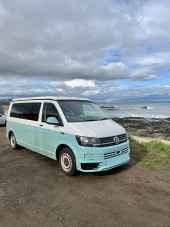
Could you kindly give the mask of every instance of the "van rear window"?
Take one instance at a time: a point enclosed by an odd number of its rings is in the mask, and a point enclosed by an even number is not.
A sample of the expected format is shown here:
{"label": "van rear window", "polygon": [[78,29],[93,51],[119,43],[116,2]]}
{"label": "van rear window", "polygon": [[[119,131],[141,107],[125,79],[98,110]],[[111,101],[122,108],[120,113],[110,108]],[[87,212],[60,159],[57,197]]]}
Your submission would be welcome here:
{"label": "van rear window", "polygon": [[27,120],[38,121],[39,114],[41,105],[41,103],[15,103],[17,104],[13,104],[11,110],[10,117],[18,118]]}

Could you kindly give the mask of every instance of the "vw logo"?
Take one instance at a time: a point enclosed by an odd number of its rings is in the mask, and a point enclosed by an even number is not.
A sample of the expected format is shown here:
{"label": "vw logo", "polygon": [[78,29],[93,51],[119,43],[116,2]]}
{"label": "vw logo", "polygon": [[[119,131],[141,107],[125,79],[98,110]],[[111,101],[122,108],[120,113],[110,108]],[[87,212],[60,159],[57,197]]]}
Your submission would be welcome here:
{"label": "vw logo", "polygon": [[114,142],[115,144],[119,144],[119,142],[120,142],[118,137],[114,137]]}

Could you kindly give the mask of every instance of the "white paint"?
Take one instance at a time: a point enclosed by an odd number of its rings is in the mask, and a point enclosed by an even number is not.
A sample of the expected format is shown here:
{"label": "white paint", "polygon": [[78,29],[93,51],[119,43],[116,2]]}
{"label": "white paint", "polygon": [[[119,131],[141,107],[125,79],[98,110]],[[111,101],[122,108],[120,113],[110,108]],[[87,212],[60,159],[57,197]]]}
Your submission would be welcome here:
{"label": "white paint", "polygon": [[[121,126],[115,122],[110,119],[107,120],[97,121],[82,122],[68,123],[70,129],[73,130],[76,135],[90,137],[94,137],[98,138],[109,137],[118,135],[126,133],[125,129]],[[69,132],[70,131],[66,132],[69,133]]]}
{"label": "white paint", "polygon": [[32,102],[32,100],[37,100],[35,101],[40,100],[38,101],[47,100],[56,100],[54,101],[63,100],[74,100],[91,101],[88,99],[84,98],[68,97],[61,97],[49,96],[45,96],[43,97],[33,97],[25,98],[17,99],[13,99],[12,102],[21,101],[28,101]]}

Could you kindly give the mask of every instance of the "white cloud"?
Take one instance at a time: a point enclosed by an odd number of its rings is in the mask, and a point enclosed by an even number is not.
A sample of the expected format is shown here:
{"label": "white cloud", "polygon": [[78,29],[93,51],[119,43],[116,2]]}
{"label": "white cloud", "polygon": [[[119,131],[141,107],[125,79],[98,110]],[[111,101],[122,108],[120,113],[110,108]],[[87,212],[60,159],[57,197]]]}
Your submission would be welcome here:
{"label": "white cloud", "polygon": [[72,88],[79,87],[95,87],[95,85],[93,81],[80,79],[74,79],[76,80],[66,81],[65,83],[66,85]]}
{"label": "white cloud", "polygon": [[160,53],[156,53],[148,55],[144,55],[146,56],[140,58],[137,62],[139,64],[143,66],[151,66],[156,65],[157,67],[166,66],[168,63],[169,65],[170,53],[170,52],[162,52]]}
{"label": "white cloud", "polygon": [[151,71],[146,69],[146,70],[144,69],[142,70],[136,71],[132,73],[130,77],[131,77],[132,80],[141,81],[147,81],[152,80],[156,78],[156,75],[152,74],[152,73]]}
{"label": "white cloud", "polygon": [[92,96],[98,94],[99,94],[99,90],[89,90],[91,91],[87,90],[82,93],[84,96]]}
{"label": "white cloud", "polygon": [[169,25],[170,21],[170,16],[169,12],[170,8],[170,1],[166,0],[162,1],[156,0],[149,0],[151,1],[146,1],[140,8],[140,10],[136,13],[138,22],[140,27],[137,34],[139,39],[149,39],[151,40],[157,38],[163,38],[163,40],[162,41],[169,38],[170,29]]}
{"label": "white cloud", "polygon": [[122,62],[114,63],[113,62],[107,65],[102,67],[103,69],[103,71],[104,75],[108,75],[106,76],[110,78],[110,79],[114,79],[114,78],[118,79],[121,78],[119,79],[126,78],[128,75],[128,69]]}

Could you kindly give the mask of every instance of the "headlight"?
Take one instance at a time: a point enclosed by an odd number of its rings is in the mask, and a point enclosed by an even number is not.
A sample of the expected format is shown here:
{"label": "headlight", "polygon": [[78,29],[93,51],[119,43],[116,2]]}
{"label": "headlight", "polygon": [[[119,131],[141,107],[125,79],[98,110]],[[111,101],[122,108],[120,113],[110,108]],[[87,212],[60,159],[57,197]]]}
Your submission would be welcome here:
{"label": "headlight", "polygon": [[97,147],[101,146],[101,142],[99,138],[95,138],[76,136],[77,141],[79,145],[89,147]]}

